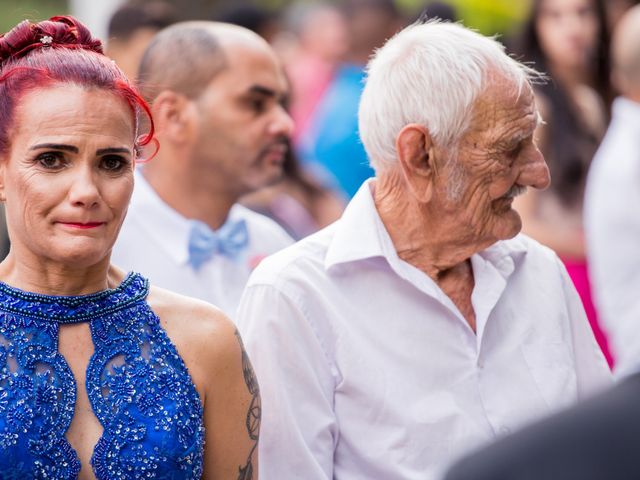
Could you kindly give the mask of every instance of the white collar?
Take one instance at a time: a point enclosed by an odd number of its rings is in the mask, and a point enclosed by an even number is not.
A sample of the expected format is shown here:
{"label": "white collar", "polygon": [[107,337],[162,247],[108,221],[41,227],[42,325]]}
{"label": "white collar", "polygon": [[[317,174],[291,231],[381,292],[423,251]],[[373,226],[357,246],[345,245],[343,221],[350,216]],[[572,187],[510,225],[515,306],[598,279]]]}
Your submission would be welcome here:
{"label": "white collar", "polygon": [[[345,210],[342,217],[337,223],[335,232],[328,249],[325,259],[325,268],[329,270],[336,265],[363,260],[368,258],[379,257],[384,257],[392,268],[400,264],[410,265],[399,258],[392,241],[376,209],[371,189],[375,179],[369,179],[362,185]],[[505,278],[512,273],[514,262],[527,251],[527,246],[520,235],[510,240],[497,242],[478,254],[483,259],[493,264],[496,268]]]}
{"label": "white collar", "polygon": [[191,222],[165,203],[146,180],[138,168],[135,173],[135,186],[131,203],[142,227],[150,232],[167,255],[180,265],[187,264],[189,257],[188,245],[191,226]]}
{"label": "white collar", "polygon": [[335,265],[362,260],[373,257],[398,258],[396,250],[376,209],[371,191],[375,179],[370,179],[364,182],[347,206],[342,216],[336,225],[335,233],[328,248],[325,260],[325,268],[329,269]]}

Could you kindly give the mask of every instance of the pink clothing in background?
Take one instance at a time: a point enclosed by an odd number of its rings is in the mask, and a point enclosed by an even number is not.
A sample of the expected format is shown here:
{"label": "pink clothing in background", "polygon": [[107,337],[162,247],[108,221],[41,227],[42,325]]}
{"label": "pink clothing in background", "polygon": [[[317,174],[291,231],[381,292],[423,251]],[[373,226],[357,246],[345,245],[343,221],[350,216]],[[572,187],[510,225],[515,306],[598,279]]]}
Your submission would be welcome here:
{"label": "pink clothing in background", "polygon": [[335,64],[324,61],[319,58],[310,55],[308,56],[303,56],[291,64],[287,69],[287,73],[291,82],[292,92],[291,115],[295,123],[294,142],[298,139],[305,130],[309,122],[316,107],[334,76],[335,70]]}
{"label": "pink clothing in background", "polygon": [[563,258],[562,260],[575,287],[582,301],[587,316],[592,328],[595,337],[610,367],[614,366],[614,360],[610,351],[607,338],[600,326],[592,297],[588,269],[586,261],[579,261]]}

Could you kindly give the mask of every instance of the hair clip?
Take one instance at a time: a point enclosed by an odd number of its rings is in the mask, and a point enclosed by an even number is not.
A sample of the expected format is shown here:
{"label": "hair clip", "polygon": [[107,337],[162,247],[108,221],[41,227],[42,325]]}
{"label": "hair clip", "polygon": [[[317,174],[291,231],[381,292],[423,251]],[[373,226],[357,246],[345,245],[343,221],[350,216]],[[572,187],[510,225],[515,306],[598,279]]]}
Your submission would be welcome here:
{"label": "hair clip", "polygon": [[46,35],[41,37],[40,42],[44,45],[49,46],[51,45],[53,40],[52,36]]}

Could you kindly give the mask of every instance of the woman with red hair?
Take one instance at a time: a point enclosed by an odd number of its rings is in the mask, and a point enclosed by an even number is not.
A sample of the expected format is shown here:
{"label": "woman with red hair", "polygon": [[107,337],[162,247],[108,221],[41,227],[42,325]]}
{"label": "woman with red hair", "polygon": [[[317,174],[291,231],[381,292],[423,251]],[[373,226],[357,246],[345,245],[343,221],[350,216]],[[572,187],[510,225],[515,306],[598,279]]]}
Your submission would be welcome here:
{"label": "woman with red hair", "polygon": [[40,23],[23,22],[0,38],[0,200],[4,202],[12,250],[0,266],[0,469],[3,478],[193,479],[200,478],[257,478],[257,449],[260,409],[258,386],[240,340],[231,323],[215,307],[150,286],[140,274],[123,272],[110,264],[110,253],[124,218],[133,187],[134,167],[142,148],[153,140],[153,121],[149,133],[140,134],[141,117],[149,114],[148,107],[115,64],[103,55],[101,45],[80,22],[70,17],[56,17]]}

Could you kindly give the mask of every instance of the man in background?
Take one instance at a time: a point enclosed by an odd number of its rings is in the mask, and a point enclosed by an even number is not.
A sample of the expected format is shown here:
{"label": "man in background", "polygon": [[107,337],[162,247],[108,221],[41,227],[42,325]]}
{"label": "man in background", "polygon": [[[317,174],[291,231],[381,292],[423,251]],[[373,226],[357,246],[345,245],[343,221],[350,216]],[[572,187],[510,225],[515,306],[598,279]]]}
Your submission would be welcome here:
{"label": "man in background", "polygon": [[298,140],[298,145],[301,158],[316,168],[316,172],[325,173],[327,183],[332,184],[349,199],[356,193],[362,182],[374,174],[369,165],[366,153],[358,134],[357,114],[365,73],[365,66],[371,54],[398,30],[402,24],[401,16],[393,0],[347,0],[342,5],[348,27],[349,48],[344,62],[336,71],[331,83],[324,91],[322,98],[315,107],[306,129]]}
{"label": "man in background", "polygon": [[288,86],[279,61],[265,40],[245,28],[216,22],[183,22],[165,29],[154,38],[143,56],[139,72],[142,92],[151,104],[160,146],[156,156],[137,172],[133,198],[114,253],[114,264],[144,273],[157,285],[213,303],[232,317],[251,270],[266,256],[288,245],[291,239],[275,222],[235,203],[242,196],[279,180],[293,124],[283,105],[288,93]]}
{"label": "man in background", "polygon": [[115,61],[131,81],[135,81],[141,58],[149,43],[157,32],[177,21],[177,15],[171,4],[161,1],[153,1],[141,4],[125,4],[116,10],[110,20],[108,27],[108,37],[106,54]]}

